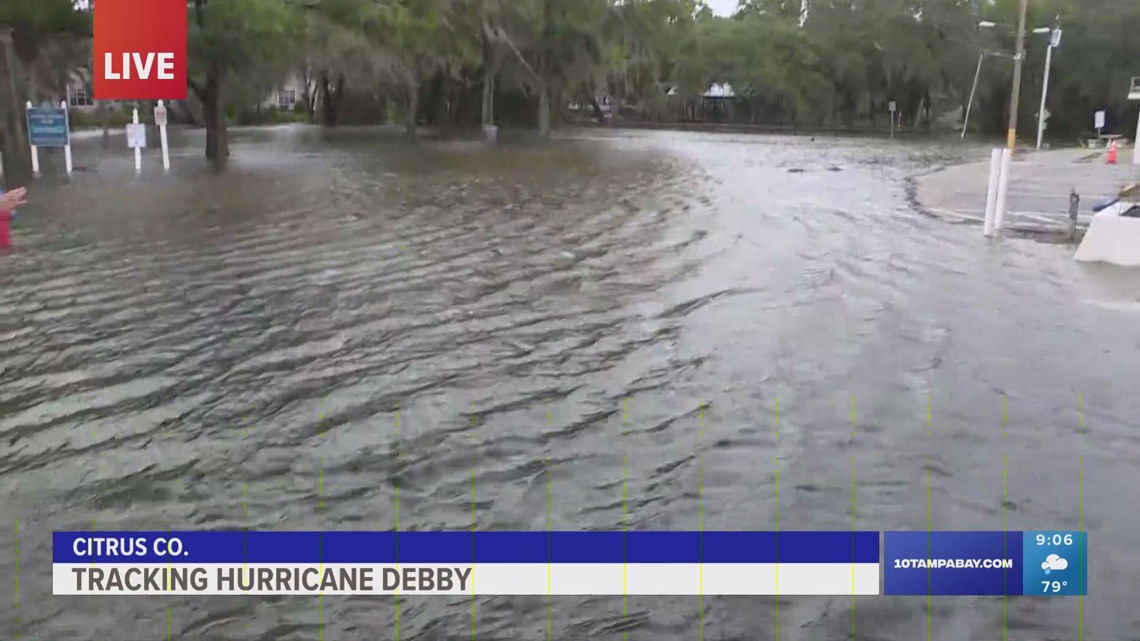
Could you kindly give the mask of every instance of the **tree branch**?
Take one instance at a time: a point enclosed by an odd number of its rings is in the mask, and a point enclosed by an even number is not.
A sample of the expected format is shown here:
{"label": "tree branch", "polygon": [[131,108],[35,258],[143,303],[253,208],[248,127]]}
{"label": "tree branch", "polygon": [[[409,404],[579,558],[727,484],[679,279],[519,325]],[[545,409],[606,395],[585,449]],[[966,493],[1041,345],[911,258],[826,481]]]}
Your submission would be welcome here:
{"label": "tree branch", "polygon": [[545,87],[545,81],[526,60],[510,38],[506,34],[502,34],[502,38],[508,45],[518,60],[523,66],[541,86]]}
{"label": "tree branch", "polygon": [[204,103],[206,101],[206,97],[205,92],[191,77],[187,76],[187,85],[193,92],[198,98],[198,99]]}

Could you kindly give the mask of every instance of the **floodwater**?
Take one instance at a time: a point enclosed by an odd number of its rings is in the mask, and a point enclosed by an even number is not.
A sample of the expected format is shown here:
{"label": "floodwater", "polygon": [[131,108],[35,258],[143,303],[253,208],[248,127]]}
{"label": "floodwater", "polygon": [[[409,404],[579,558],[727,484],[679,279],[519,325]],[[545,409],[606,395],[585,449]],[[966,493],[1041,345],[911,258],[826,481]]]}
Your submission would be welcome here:
{"label": "floodwater", "polygon": [[[897,142],[650,132],[572,132],[548,145],[426,142],[415,148],[365,130],[338,132],[331,140],[308,128],[235,132],[232,165],[223,175],[205,170],[192,137],[175,148],[170,176],[148,150],[140,178],[124,145],[79,144],[71,183],[44,178],[16,224],[16,249],[0,258],[0,595],[0,636],[6,639],[376,640],[425,638],[542,639],[587,639],[834,640],[995,639],[1006,627],[1009,639],[1122,639],[1137,629],[1138,519],[1128,498],[1138,479],[1140,281],[1129,272],[1075,265],[1069,248],[1020,240],[985,242],[978,228],[926,218],[908,202],[907,177],[942,163],[985,157],[986,151]],[[59,529],[386,529],[394,527],[398,487],[400,528],[470,528],[529,529],[621,528],[635,529],[776,529],[830,529],[1089,529],[1089,598],[779,598],[703,598],[628,598],[562,598],[515,598],[404,597],[401,606],[376,598],[66,598],[50,596],[50,532]]]}

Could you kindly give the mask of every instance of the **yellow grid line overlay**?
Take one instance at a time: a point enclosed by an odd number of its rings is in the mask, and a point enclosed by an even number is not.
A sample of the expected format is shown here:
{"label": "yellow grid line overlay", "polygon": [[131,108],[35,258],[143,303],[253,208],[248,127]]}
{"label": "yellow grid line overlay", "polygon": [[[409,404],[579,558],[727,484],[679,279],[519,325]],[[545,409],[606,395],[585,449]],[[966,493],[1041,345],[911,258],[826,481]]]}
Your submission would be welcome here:
{"label": "yellow grid line overlay", "polygon": [[17,628],[15,638],[19,640],[19,613],[18,609],[19,605],[19,561],[20,557],[19,550],[19,519],[15,518],[15,585],[14,604],[16,624]]}
{"label": "yellow grid line overlay", "polygon": [[[476,455],[475,448],[472,448],[473,462],[471,470],[471,482],[470,486],[471,494],[471,520],[472,548],[471,595],[471,639],[474,641],[476,637],[476,599],[474,587],[475,583],[475,541],[476,519],[475,488],[475,462],[474,458]],[[471,421],[471,428],[473,432],[476,422],[476,416],[472,412]],[[471,406],[474,408],[474,401]],[[472,433],[472,441],[474,436]]]}
{"label": "yellow grid line overlay", "polygon": [[[775,462],[775,530],[776,534],[775,541],[776,560],[775,569],[775,635],[776,641],[779,641],[780,630],[779,623],[779,608],[780,604],[779,595],[779,488],[779,458],[777,454]],[[775,436],[778,443],[779,437],[779,402],[777,397],[775,400]]]}
{"label": "yellow grid line overlay", "polygon": [[[323,456],[318,457],[318,509],[323,509]],[[324,641],[324,631],[325,623],[323,617],[323,591],[318,597],[318,621],[319,625],[318,634],[319,641]],[[318,532],[319,550],[319,571],[323,571],[323,536]],[[318,423],[323,425],[323,400],[318,403]],[[326,435],[326,431],[322,429],[321,434],[322,437]]]}
{"label": "yellow grid line overlay", "polygon": [[[552,570],[551,561],[551,502],[552,498],[551,481],[551,460],[549,455],[546,460],[547,494],[546,517],[547,541],[548,560],[547,567],[547,641],[551,641],[552,633],[552,617],[551,574]],[[550,405],[550,401],[548,401],[547,421],[548,431],[552,424]]]}
{"label": "yellow grid line overlay", "polygon": [[[1083,511],[1083,456],[1078,456],[1078,509],[1079,523],[1078,527],[1081,532],[1084,532]],[[1084,595],[1078,597],[1078,641],[1083,641],[1083,609]],[[1078,393],[1078,401],[1079,435],[1083,437],[1084,424],[1083,421],[1083,396]],[[1086,555],[1085,559],[1086,577],[1085,591],[1087,591],[1087,568],[1088,564],[1087,543],[1086,539]]]}
{"label": "yellow grid line overlay", "polygon": [[551,508],[551,477],[550,460],[548,456],[547,461],[547,541],[548,554],[547,575],[547,641],[551,641],[552,631],[551,565],[551,518],[550,514]]}
{"label": "yellow grid line overlay", "polygon": [[[622,598],[623,610],[623,628],[628,621],[628,590],[627,586],[628,572],[628,493],[627,489],[628,457],[623,454],[622,485],[622,507],[623,545],[623,594]],[[627,399],[622,400],[622,435],[624,436],[626,431],[627,411]],[[623,641],[628,641],[628,630],[623,630]]]}
{"label": "yellow grid line overlay", "polygon": [[[546,459],[547,493],[546,520],[548,539],[547,598],[547,640],[552,639],[552,570],[550,540],[552,529],[552,461],[549,455]],[[699,566],[699,639],[703,639],[703,455],[698,449],[698,507],[701,548]],[[779,640],[779,562],[778,558],[779,508],[779,459],[777,455],[775,473],[775,523],[777,556],[775,574],[775,619],[776,639]],[[1008,534],[1008,457],[1003,454],[1002,487],[1003,548],[1007,545],[1004,536]],[[628,535],[628,456],[623,456],[622,505],[623,534]],[[15,520],[15,577],[14,608],[19,608],[20,534],[20,521]],[[932,456],[927,455],[927,485],[928,557],[930,552],[929,536],[932,531],[932,483],[931,472]],[[1078,501],[1079,531],[1084,532],[1083,509],[1083,456],[1078,456]],[[855,475],[855,456],[851,453],[851,506],[852,550],[854,554],[856,480]],[[476,526],[475,473],[473,468],[471,478],[472,570],[475,562],[475,530]],[[852,640],[855,636],[856,562],[852,562],[851,624]],[[1008,438],[1008,396],[1002,395],[1002,438]],[[627,562],[623,562],[623,617],[628,617]],[[319,457],[318,474],[318,507],[323,508],[323,457]],[[928,569],[927,620],[927,639],[932,638],[932,608]],[[1008,640],[1008,596],[1003,595],[1002,638]],[[698,441],[703,443],[703,418],[704,400],[698,399]],[[1083,641],[1083,595],[1078,600],[1078,639]],[[396,543],[398,568],[399,486],[395,484]],[[851,396],[851,437],[853,446],[856,433],[855,395]],[[474,575],[472,571],[472,640],[476,637]],[[248,483],[242,483],[243,516],[248,518]],[[399,589],[397,585],[396,599],[396,641],[399,641],[400,610]],[[1078,393],[1079,432],[1083,437],[1083,396]],[[779,438],[780,407],[777,398],[774,405],[775,423],[775,437]],[[928,437],[932,435],[932,414],[931,399],[928,393],[927,413]],[[320,614],[320,638],[324,639],[323,595],[318,595]],[[399,411],[397,407],[395,414],[396,456],[399,456]],[[622,400],[622,435],[626,434],[627,412],[627,399]],[[172,607],[167,607],[167,639],[172,637]],[[553,423],[548,401],[547,426]],[[166,589],[172,590],[167,577],[163,577]],[[96,520],[92,518],[91,531],[95,532]],[[471,422],[474,429],[477,418],[473,416]],[[623,630],[623,639],[628,639],[628,632]],[[168,561],[168,572],[172,570],[172,563]],[[247,563],[243,563],[243,571],[248,571]],[[21,638],[18,628],[14,638]],[[323,540],[320,554],[323,560]],[[243,432],[248,437],[248,426]],[[19,623],[18,609],[15,620]]]}
{"label": "yellow grid line overlay", "polygon": [[[248,489],[247,482],[242,482],[242,489],[243,533],[243,562],[242,575],[248,570],[246,559],[246,538],[248,530]],[[242,422],[243,430],[243,440],[248,441],[248,436],[249,416],[247,414]],[[252,628],[252,622],[248,622],[247,626]]]}
{"label": "yellow grid line overlay", "polygon": [[[167,640],[170,641],[172,634],[172,615],[171,608],[167,607]],[[172,576],[172,561],[168,563],[168,573],[163,582],[165,586],[172,590],[173,585],[168,585]],[[171,537],[172,532],[168,530],[168,537]]]}
{"label": "yellow grid line overlay", "polygon": [[[855,539],[855,458],[853,452],[851,455],[851,520],[852,542],[852,557],[851,580],[852,589],[851,600],[851,635],[852,641],[855,641],[855,596],[856,588]],[[856,427],[855,410],[855,396],[853,393],[851,401],[851,434],[852,448],[854,448],[855,431]]]}
{"label": "yellow grid line overlay", "polygon": [[[171,641],[172,637],[172,608],[168,606],[166,611],[167,617],[167,641]],[[172,573],[172,562],[168,564],[168,576],[163,579],[164,589],[172,589],[173,585],[168,585],[169,578]],[[248,416],[243,423],[243,439],[248,436]],[[245,491],[243,482],[243,518],[245,514],[244,501]]]}
{"label": "yellow grid line overlay", "polygon": [[[395,567],[399,572],[399,549],[398,545],[399,523],[399,484],[398,477],[399,471],[397,466],[397,474],[394,479],[393,483],[395,496],[395,530],[394,534],[396,559],[395,557]],[[400,581],[397,582],[394,598],[395,610],[395,641],[399,641],[400,635]],[[398,459],[400,450],[399,433],[399,405],[397,401],[394,416],[395,433],[394,440],[394,462],[398,464]]]}
{"label": "yellow grid line overlay", "polygon": [[703,400],[698,399],[698,505],[699,527],[699,579],[698,602],[699,616],[698,639],[703,640],[704,615],[703,600],[703,533],[704,529],[703,508],[703,455],[700,450],[700,445],[703,440]]}
{"label": "yellow grid line overlay", "polygon": [[[927,542],[927,559],[931,557],[932,510],[931,503],[931,473],[932,457],[928,453],[926,469],[927,493],[927,527],[928,531]],[[931,570],[928,566],[927,573],[928,592],[926,603],[927,641],[931,641],[932,633],[932,581]],[[932,438],[932,396],[928,394],[927,412],[928,438]]]}
{"label": "yellow grid line overlay", "polygon": [[[1002,511],[1003,533],[1003,556],[1008,556],[1007,547],[1007,494],[1007,456],[1003,454],[1002,487]],[[1008,580],[1008,573],[1003,573],[1002,620],[1002,635],[1003,641],[1008,638],[1008,597],[1004,594],[1008,591],[1004,582]],[[1002,415],[1003,439],[1008,436],[1007,429],[1007,395],[1002,396]]]}

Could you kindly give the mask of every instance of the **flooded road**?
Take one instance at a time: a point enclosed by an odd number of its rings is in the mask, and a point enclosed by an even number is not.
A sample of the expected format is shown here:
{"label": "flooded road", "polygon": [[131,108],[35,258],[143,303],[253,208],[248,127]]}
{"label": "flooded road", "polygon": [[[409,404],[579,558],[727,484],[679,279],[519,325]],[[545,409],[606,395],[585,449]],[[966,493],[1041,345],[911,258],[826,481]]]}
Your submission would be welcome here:
{"label": "flooded road", "polygon": [[400,529],[471,528],[534,529],[699,529],[806,529],[1089,529],[1089,598],[989,599],[834,597],[703,598],[629,598],[565,598],[553,600],[549,621],[554,639],[853,639],[894,641],[1010,638],[1122,639],[1137,628],[1135,533],[1140,525],[1126,498],[1137,481],[1140,358],[1140,276],[1075,264],[1068,247],[1020,241],[984,242],[979,228],[926,218],[908,202],[907,177],[940,164],[987,153],[898,142],[644,132],[571,132],[548,146],[427,142],[415,148],[367,132],[287,128],[235,133],[233,167],[219,176],[204,170],[196,148],[176,149],[169,177],[151,154],[137,178],[125,144],[103,153],[94,142],[75,148],[78,171],[69,184],[39,183],[15,227],[16,250],[0,259],[0,580],[0,636],[6,639],[363,640],[395,638],[546,639],[548,602],[542,598],[478,599],[402,598],[398,614],[392,600],[368,598],[64,598],[51,596],[51,531],[61,529],[392,529]]}

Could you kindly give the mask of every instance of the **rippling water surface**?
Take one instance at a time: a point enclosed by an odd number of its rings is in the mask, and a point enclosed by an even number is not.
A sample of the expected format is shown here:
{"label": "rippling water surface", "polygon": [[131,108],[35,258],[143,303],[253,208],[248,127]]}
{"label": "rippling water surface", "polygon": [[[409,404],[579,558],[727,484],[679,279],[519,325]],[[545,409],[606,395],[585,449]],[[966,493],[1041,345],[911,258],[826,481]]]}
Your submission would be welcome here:
{"label": "rippling water surface", "polygon": [[[571,133],[549,145],[426,142],[414,148],[362,130],[334,134],[289,128],[235,134],[233,167],[221,176],[204,170],[195,147],[176,148],[169,177],[151,155],[136,179],[128,151],[88,143],[75,149],[79,170],[69,184],[39,183],[15,230],[17,249],[0,258],[0,578],[0,636],[6,639],[394,639],[395,603],[376,598],[52,598],[50,532],[57,529],[386,529],[394,527],[397,487],[401,528],[468,528],[546,529],[549,460],[552,529],[619,528],[625,509],[632,529],[775,529],[824,529],[898,529],[1090,529],[1089,599],[954,599],[787,597],[778,605],[778,638],[827,641],[858,639],[994,639],[1007,627],[1009,639],[1122,639],[1136,630],[1137,527],[1128,498],[1140,474],[1135,470],[1140,279],[1123,271],[1077,266],[1068,247],[1020,241],[985,243],[979,229],[926,218],[907,202],[907,176],[976,152],[888,142],[666,133]],[[777,638],[775,598],[704,598],[702,617],[696,598],[631,597],[624,617],[621,598],[559,598],[552,603],[551,631],[561,639],[687,639],[768,639]],[[547,605],[544,598],[479,598],[473,620],[478,639],[546,639]],[[470,600],[409,596],[399,609],[399,638],[470,639]]]}

